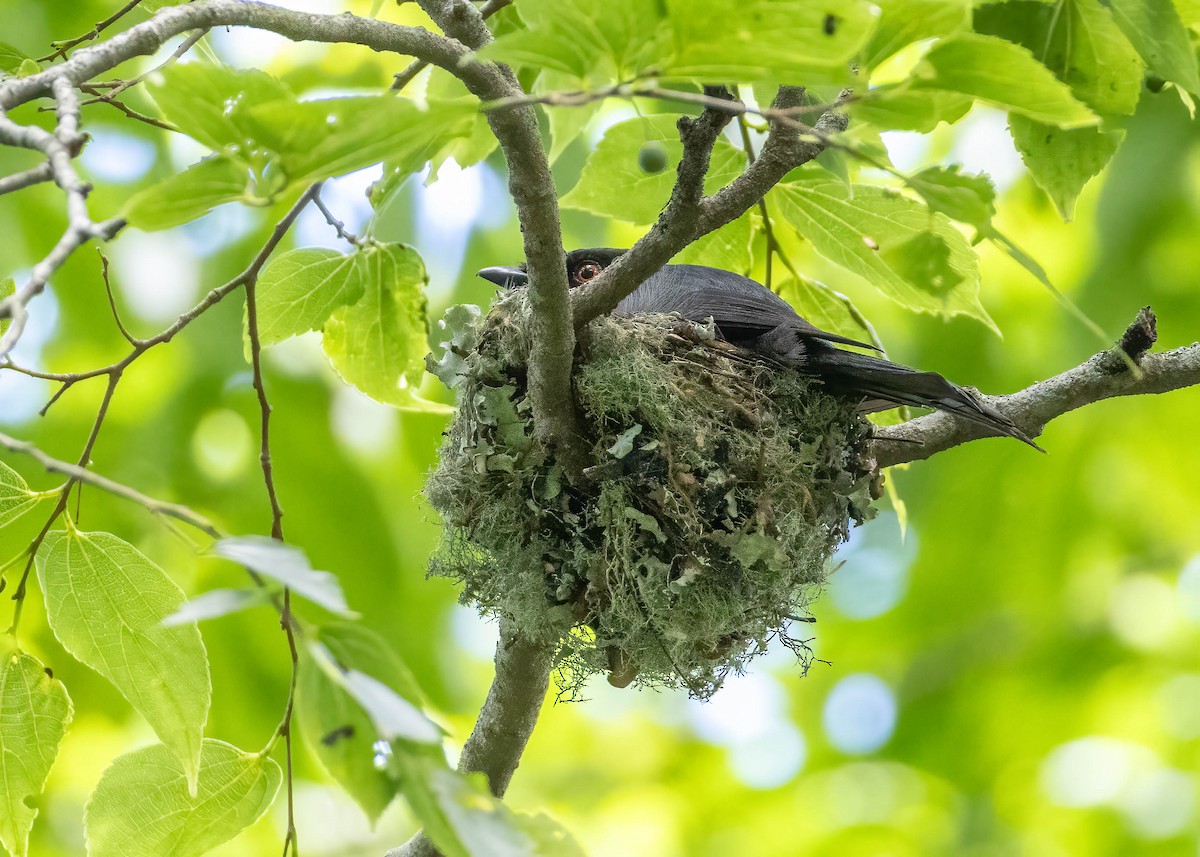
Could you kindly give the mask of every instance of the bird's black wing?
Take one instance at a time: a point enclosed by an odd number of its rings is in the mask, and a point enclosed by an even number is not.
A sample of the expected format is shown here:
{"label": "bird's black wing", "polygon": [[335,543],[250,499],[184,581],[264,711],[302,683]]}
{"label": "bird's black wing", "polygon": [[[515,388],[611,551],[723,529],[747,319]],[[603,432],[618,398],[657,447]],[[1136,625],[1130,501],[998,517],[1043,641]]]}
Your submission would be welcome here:
{"label": "bird's black wing", "polygon": [[876,350],[872,345],[821,330],[804,319],[783,299],[757,282],[732,272],[698,265],[668,265],[644,282],[637,290],[618,305],[616,312],[630,315],[675,312],[692,321],[703,322],[712,317],[723,338],[733,342],[753,340],[781,327],[792,329],[804,337]]}

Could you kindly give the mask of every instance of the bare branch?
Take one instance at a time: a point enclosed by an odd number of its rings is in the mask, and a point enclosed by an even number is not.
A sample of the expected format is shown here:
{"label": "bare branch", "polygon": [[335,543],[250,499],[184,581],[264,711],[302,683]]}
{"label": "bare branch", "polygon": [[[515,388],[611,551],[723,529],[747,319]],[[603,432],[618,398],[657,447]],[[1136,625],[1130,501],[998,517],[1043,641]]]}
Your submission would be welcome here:
{"label": "bare branch", "polygon": [[26,455],[34,459],[49,472],[64,475],[78,482],[88,484],[141,506],[153,514],[167,516],[183,522],[216,539],[221,538],[222,534],[213,522],[206,517],[184,506],[154,499],[132,488],[96,473],[84,467],[54,458],[29,442],[16,439],[0,432],[0,446],[11,452]]}
{"label": "bare branch", "polygon": [[273,32],[295,41],[359,44],[377,51],[413,56],[444,68],[459,76],[469,77],[487,73],[487,64],[470,64],[471,71],[458,65],[467,53],[461,44],[419,27],[407,27],[352,15],[321,15],[305,13],[249,0],[198,0],[192,3],[162,9],[152,19],[114,36],[106,42],[77,51],[69,60],[27,78],[9,78],[0,83],[0,110],[6,110],[49,92],[53,80],[61,77],[76,85],[84,83],[134,57],[153,54],[168,40],[186,31],[224,26],[246,26]]}
{"label": "bare branch", "polygon": [[68,226],[50,253],[34,266],[30,279],[13,294],[0,302],[0,319],[10,317],[13,322],[0,340],[0,356],[6,355],[15,345],[23,332],[27,318],[26,308],[30,300],[42,292],[53,274],[79,246],[94,238],[109,240],[125,223],[117,219],[97,224],[91,220],[86,201],[92,187],[78,177],[72,161],[82,148],[86,139],[80,128],[79,102],[74,87],[64,78],[56,78],[50,83],[56,106],[56,126],[53,134],[35,126],[22,126],[0,114],[0,143],[42,152],[53,179],[66,195]]}
{"label": "bare branch", "polygon": [[45,162],[35,167],[0,179],[0,195],[20,190],[24,188],[45,182],[53,179],[53,170],[49,162]]}
{"label": "bare branch", "polygon": [[[1050,421],[1070,411],[1105,399],[1124,396],[1163,393],[1200,384],[1200,343],[1155,355],[1145,353],[1155,340],[1153,313],[1146,307],[1115,348],[1097,354],[1081,365],[1010,395],[984,398],[1031,437],[1038,437]],[[960,444],[991,435],[984,428],[939,412],[897,425],[879,429],[874,444],[877,463],[881,467],[925,459]],[[1123,353],[1136,362],[1137,371],[1130,371]]]}
{"label": "bare branch", "polygon": [[143,0],[130,0],[125,5],[103,21],[97,22],[91,30],[81,36],[59,42],[53,42],[52,46],[56,50],[51,54],[39,58],[37,62],[48,62],[60,57],[65,58],[68,51],[85,42],[98,38],[104,30],[119,20],[143,2]]}

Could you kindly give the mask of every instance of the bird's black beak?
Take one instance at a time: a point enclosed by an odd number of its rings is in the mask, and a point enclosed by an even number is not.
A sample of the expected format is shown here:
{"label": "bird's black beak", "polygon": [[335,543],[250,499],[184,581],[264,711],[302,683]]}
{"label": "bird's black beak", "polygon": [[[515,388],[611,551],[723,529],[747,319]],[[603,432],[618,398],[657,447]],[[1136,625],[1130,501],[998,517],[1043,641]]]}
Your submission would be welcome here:
{"label": "bird's black beak", "polygon": [[528,274],[519,267],[511,267],[496,266],[485,268],[477,272],[478,276],[494,284],[499,287],[509,289],[517,287],[522,287],[528,284]]}

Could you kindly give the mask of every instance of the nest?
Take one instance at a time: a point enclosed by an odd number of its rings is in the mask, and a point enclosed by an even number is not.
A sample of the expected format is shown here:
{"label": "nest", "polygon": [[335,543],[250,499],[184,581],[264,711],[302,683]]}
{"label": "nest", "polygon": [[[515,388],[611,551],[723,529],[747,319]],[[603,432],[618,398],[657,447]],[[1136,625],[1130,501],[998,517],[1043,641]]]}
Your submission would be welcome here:
{"label": "nest", "polygon": [[803,669],[812,657],[805,641],[787,633],[822,587],[829,557],[855,524],[869,517],[875,475],[866,451],[871,429],[849,403],[824,393],[818,383],[721,342],[709,328],[666,316],[597,320],[583,333],[573,381],[593,461],[585,481],[573,485],[534,437],[526,390],[527,302],[522,290],[507,295],[483,321],[474,307],[451,309],[445,356],[429,368],[459,392],[459,405],[425,494],[445,522],[444,538],[431,563],[431,573],[461,582],[463,602],[510,621],[528,637],[558,647],[559,687],[573,697],[596,672],[607,672],[611,683],[681,687],[704,699],[773,639],[795,651]]}

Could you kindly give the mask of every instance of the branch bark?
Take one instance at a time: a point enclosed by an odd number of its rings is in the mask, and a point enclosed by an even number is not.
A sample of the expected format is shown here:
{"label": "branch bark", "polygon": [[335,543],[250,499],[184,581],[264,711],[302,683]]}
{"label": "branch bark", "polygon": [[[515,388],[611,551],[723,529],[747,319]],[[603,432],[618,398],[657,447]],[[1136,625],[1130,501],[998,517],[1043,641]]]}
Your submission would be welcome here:
{"label": "branch bark", "polygon": [[769,134],[759,154],[742,175],[712,196],[703,197],[703,180],[715,139],[734,113],[709,105],[698,121],[680,120],[680,131],[684,149],[671,199],[652,229],[590,285],[575,290],[571,297],[576,329],[613,308],[688,244],[736,219],[753,206],[791,170],[815,158],[826,148],[828,135],[846,128],[846,116],[835,107],[823,113],[809,133],[803,132],[789,114],[802,106],[804,88],[781,86],[772,104]]}
{"label": "branch bark", "polygon": [[[534,728],[548,688],[553,649],[529,640],[503,621],[495,659],[496,675],[472,732],[463,748],[458,768],[463,773],[482,772],[487,776],[491,792],[498,798],[503,797]],[[438,850],[423,832],[419,832],[405,844],[387,852],[386,857],[436,857]]]}
{"label": "branch bark", "polygon": [[[1156,322],[1153,313],[1146,306],[1114,348],[1098,353],[1081,365],[1010,395],[983,397],[1031,437],[1037,437],[1051,420],[1080,407],[1114,397],[1163,393],[1200,384],[1200,343],[1157,354],[1146,353],[1156,340]],[[992,436],[984,427],[958,419],[944,412],[938,412],[897,425],[879,429],[874,442],[875,457],[880,468],[925,459],[966,442]],[[1137,370],[1131,369],[1125,355],[1132,360]]]}

